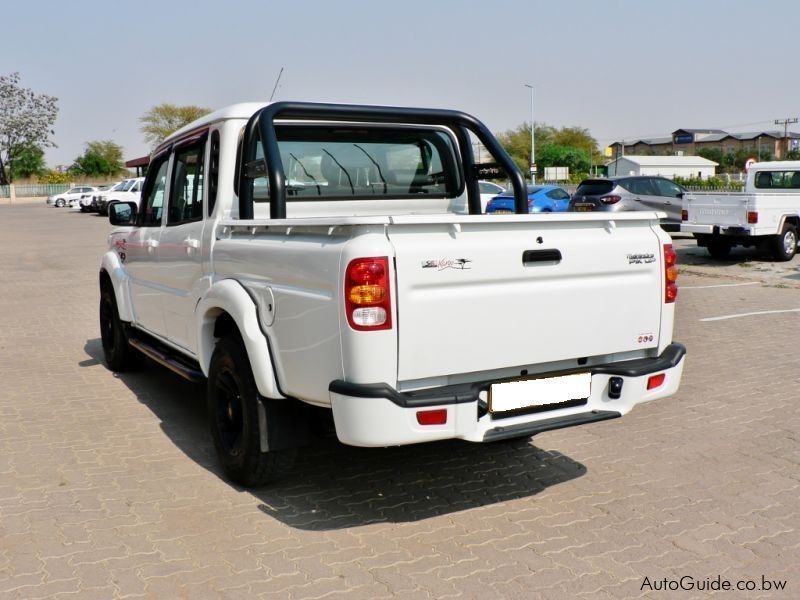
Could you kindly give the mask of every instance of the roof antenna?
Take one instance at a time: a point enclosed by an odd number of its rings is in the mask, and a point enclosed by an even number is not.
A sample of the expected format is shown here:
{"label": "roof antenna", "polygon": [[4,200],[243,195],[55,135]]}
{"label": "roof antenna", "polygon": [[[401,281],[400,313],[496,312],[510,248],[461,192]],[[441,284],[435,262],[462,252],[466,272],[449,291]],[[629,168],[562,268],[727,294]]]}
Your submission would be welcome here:
{"label": "roof antenna", "polygon": [[279,84],[280,79],[284,70],[284,67],[281,67],[280,71],[277,78],[271,95],[269,99],[269,102],[271,102],[274,96]]}

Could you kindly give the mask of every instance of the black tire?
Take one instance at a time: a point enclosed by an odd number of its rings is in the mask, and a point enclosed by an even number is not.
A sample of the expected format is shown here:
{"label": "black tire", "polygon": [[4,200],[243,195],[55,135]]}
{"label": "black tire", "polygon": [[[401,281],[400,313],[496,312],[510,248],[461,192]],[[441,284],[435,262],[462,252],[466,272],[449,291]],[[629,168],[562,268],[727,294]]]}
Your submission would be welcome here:
{"label": "black tire", "polygon": [[66,203],[64,199],[62,198],[56,199],[55,206],[59,208],[64,207]]}
{"label": "black tire", "polygon": [[798,239],[797,234],[797,229],[792,225],[787,223],[784,226],[780,235],[775,236],[772,245],[772,255],[775,261],[780,262],[784,262],[792,260],[796,252]]}
{"label": "black tire", "polygon": [[724,259],[728,257],[733,246],[728,242],[723,240],[709,240],[706,247],[711,256],[716,259]]}
{"label": "black tire", "polygon": [[144,358],[142,354],[129,345],[126,327],[119,318],[118,310],[115,295],[112,286],[106,283],[101,285],[101,293],[99,315],[101,338],[105,362],[110,370],[120,372],[134,370],[142,365]]}
{"label": "black tire", "polygon": [[237,333],[221,339],[217,343],[210,363],[207,396],[209,422],[216,451],[224,471],[231,481],[247,487],[259,486],[284,476],[292,469],[296,456],[296,448],[265,452],[261,452],[258,405],[261,401],[243,342]]}

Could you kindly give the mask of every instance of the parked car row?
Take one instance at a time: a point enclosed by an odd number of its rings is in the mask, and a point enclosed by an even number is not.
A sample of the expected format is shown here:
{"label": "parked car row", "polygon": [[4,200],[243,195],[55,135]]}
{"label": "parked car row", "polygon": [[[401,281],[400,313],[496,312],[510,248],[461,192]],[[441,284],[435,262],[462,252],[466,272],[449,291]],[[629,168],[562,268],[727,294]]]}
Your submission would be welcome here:
{"label": "parked car row", "polygon": [[[686,190],[676,183],[663,177],[651,176],[629,176],[625,177],[599,178],[586,179],[580,183],[574,194],[570,195],[564,188],[554,185],[528,185],[528,213],[541,213],[571,211],[580,212],[612,212],[638,210],[664,212],[667,216],[662,222],[666,227],[679,228],[681,221],[682,198]],[[490,214],[515,213],[513,191],[505,190],[489,200],[485,206],[485,213]],[[481,182],[481,191],[483,197],[483,184],[489,182]]]}
{"label": "parked car row", "polygon": [[93,212],[108,216],[108,207],[114,203],[131,201],[138,204],[144,180],[143,176],[138,178],[128,178],[107,186],[76,186],[63,193],[52,195],[46,199],[47,204],[59,208],[68,206],[82,212]]}

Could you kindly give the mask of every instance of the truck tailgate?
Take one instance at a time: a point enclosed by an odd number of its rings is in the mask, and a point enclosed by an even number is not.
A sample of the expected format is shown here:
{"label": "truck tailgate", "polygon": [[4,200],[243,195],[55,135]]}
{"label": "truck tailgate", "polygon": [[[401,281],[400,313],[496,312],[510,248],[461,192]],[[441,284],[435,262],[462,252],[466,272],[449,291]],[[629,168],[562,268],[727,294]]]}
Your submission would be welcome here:
{"label": "truck tailgate", "polygon": [[404,381],[630,351],[657,347],[662,307],[663,249],[654,228],[657,221],[629,216],[611,221],[605,217],[592,219],[585,215],[547,215],[533,219],[517,216],[486,218],[470,223],[413,223],[413,219],[387,227],[396,258],[398,333],[398,381]]}
{"label": "truck tailgate", "polygon": [[691,224],[702,225],[717,225],[725,227],[738,226],[746,226],[748,206],[751,198],[751,194],[733,193],[695,193],[686,195],[684,205],[688,212],[688,219]]}

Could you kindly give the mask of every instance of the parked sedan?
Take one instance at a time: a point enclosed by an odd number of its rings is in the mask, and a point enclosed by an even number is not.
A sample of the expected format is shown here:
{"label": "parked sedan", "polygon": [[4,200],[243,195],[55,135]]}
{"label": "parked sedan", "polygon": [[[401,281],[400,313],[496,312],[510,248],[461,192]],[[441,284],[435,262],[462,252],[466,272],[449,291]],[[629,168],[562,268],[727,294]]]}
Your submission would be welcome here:
{"label": "parked sedan", "polygon": [[52,195],[48,197],[46,203],[59,208],[78,202],[83,195],[95,191],[97,187],[91,186],[76,186],[62,193]]}
{"label": "parked sedan", "polygon": [[[562,212],[568,210],[570,195],[561,187],[554,185],[528,185],[527,189],[528,195],[528,213]],[[486,209],[486,214],[510,214],[515,212],[513,191],[506,191],[490,200]]]}
{"label": "parked sedan", "polygon": [[594,211],[611,212],[635,210],[640,211],[662,211],[668,215],[661,223],[673,228],[680,227],[682,203],[684,188],[672,181],[663,177],[649,176],[621,177],[588,179],[581,182],[573,196],[570,205],[570,210],[579,211]]}
{"label": "parked sedan", "polygon": [[481,203],[481,211],[485,213],[487,204],[493,197],[506,191],[503,187],[492,182],[480,180],[479,184]]}

